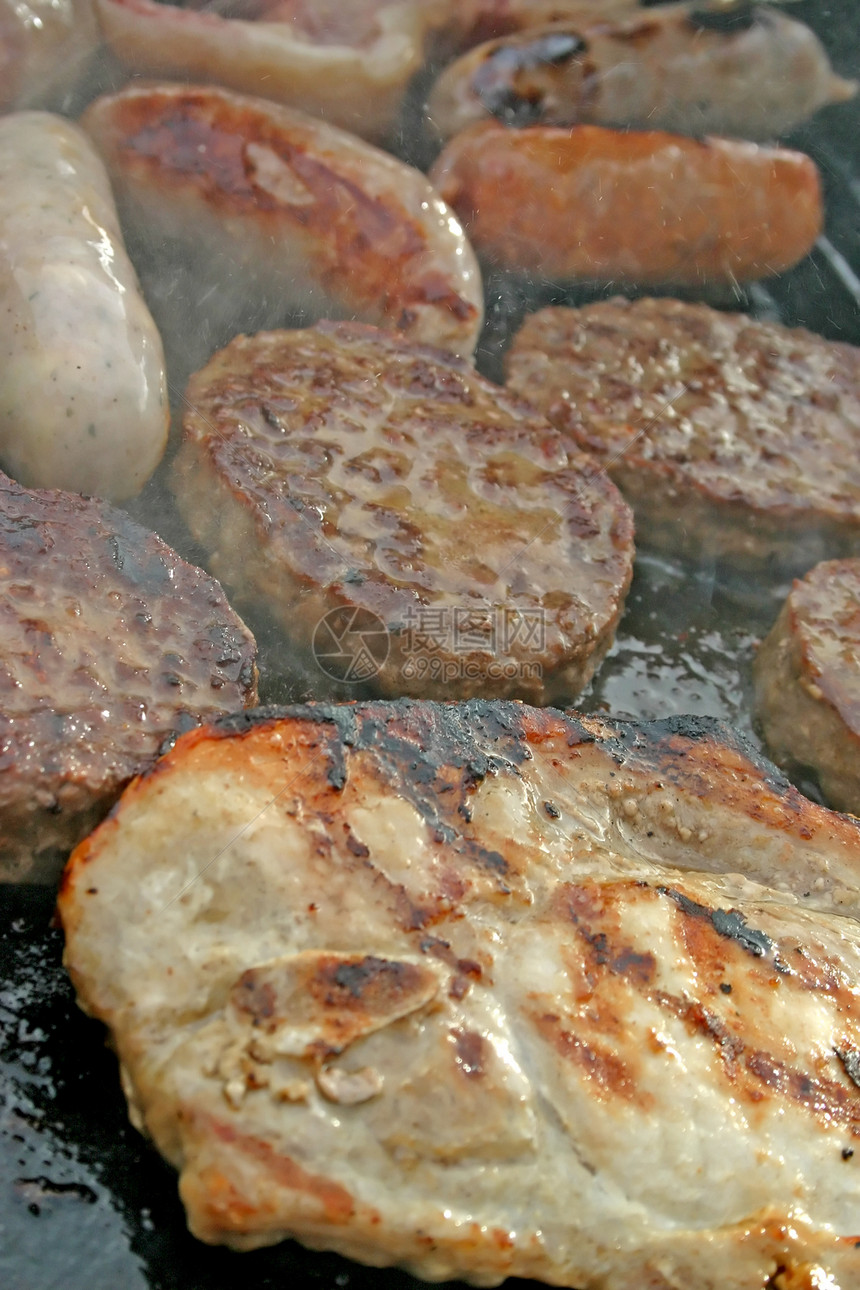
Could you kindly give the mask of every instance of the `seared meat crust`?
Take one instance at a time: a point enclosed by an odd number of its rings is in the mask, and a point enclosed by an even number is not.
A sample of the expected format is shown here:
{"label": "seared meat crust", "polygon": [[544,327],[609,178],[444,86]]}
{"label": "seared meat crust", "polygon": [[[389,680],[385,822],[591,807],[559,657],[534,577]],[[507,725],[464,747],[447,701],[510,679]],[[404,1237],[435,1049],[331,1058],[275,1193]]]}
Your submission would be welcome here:
{"label": "seared meat crust", "polygon": [[249,632],[230,608],[217,582],[179,558],[165,543],[104,502],[58,491],[27,491],[0,474],[0,880],[54,881],[69,850],[102,819],[130,778],[151,765],[171,733],[256,701],[255,644]]}
{"label": "seared meat crust", "polygon": [[754,666],[757,715],[771,754],[779,764],[798,774],[813,770],[829,803],[836,808],[860,815],[860,558],[820,563],[793,587],[770,634],[761,645]]}
{"label": "seared meat crust", "polygon": [[464,361],[360,324],[323,323],[314,328],[238,337],[189,382],[183,446],[176,462],[174,487],[190,529],[211,554],[211,567],[245,607],[264,605],[306,658],[323,615],[340,610],[378,617],[389,633],[388,653],[372,680],[379,692],[433,697],[514,696],[540,701],[579,693],[610,645],[633,569],[631,514],[612,483],[584,454],[568,451],[559,433],[531,409],[481,377]]}
{"label": "seared meat crust", "polygon": [[377,1264],[399,1262],[431,1280],[459,1275],[489,1286],[512,1274],[592,1290],[761,1290],[780,1270],[793,1285],[857,1285],[860,1106],[860,932],[857,923],[860,825],[807,801],[717,722],[674,720],[639,727],[483,700],[444,706],[407,702],[258,711],[184,736],[154,770],[130,787],[116,812],[72,857],[59,898],[68,966],[84,1007],[110,1026],[133,1116],[177,1169],[191,1228],[202,1239],[248,1249],[291,1236]]}
{"label": "seared meat crust", "polygon": [[360,317],[459,353],[471,354],[482,326],[483,298],[479,267],[461,229],[422,173],[356,137],[294,109],[214,87],[135,83],[92,104],[81,118],[108,166],[131,245],[149,246],[157,260],[166,244],[178,242],[199,273],[212,276],[212,290],[194,323],[200,328],[221,302],[226,308],[225,326],[254,307],[263,311],[257,326],[281,325],[288,314],[302,312],[311,317]]}
{"label": "seared meat crust", "polygon": [[506,358],[508,387],[532,401],[557,426],[604,463],[634,509],[639,541],[669,550],[760,565],[771,559],[800,573],[823,556],[847,554],[860,549],[860,349],[809,333],[672,299],[610,300],[575,309],[547,308],[526,319]]}

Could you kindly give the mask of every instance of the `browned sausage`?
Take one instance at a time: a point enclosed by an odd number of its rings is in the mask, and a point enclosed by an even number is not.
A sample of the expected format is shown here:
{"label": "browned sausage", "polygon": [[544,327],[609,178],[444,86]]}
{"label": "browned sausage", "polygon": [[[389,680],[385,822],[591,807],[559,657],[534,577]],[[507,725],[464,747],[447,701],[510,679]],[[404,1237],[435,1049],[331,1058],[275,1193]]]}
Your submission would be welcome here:
{"label": "browned sausage", "polygon": [[423,174],[355,136],[287,107],[214,87],[134,84],[91,105],[81,119],[107,163],[130,242],[148,244],[151,262],[159,262],[166,248],[178,242],[194,261],[195,283],[210,282],[199,296],[198,314],[188,325],[195,334],[188,342],[159,303],[157,317],[168,345],[190,350],[221,311],[227,334],[196,355],[198,363],[237,332],[236,317],[256,329],[281,323],[292,310],[308,317],[357,317],[399,330],[415,339],[467,354],[474,348],[482,322],[483,296],[477,264],[461,229]]}
{"label": "browned sausage", "polygon": [[706,16],[691,13],[686,5],[673,4],[612,18],[598,17],[586,22],[555,22],[482,44],[449,65],[438,79],[428,102],[428,124],[442,140],[475,121],[493,116],[509,125],[586,123],[668,130],[693,135],[722,134],[767,141],[790,130],[824,105],[852,98],[857,86],[834,73],[821,42],[808,26],[770,8],[757,9],[735,27],[708,29]]}
{"label": "browned sausage", "polygon": [[409,80],[421,66],[425,39],[435,11],[417,3],[345,3],[339,0],[229,0],[223,4],[201,3],[170,4],[151,0],[95,0],[104,36],[117,60],[130,72],[217,84],[295,106],[375,141],[386,137],[394,124]]}
{"label": "browned sausage", "polygon": [[439,157],[430,175],[439,192],[464,223],[474,246],[485,262],[559,281],[588,279],[620,282],[690,284],[752,280],[785,270],[808,253],[822,226],[822,205],[818,169],[805,154],[717,138],[700,140],[658,132],[624,132],[588,125],[565,128],[538,126],[513,131],[492,122],[476,124],[455,137]]}

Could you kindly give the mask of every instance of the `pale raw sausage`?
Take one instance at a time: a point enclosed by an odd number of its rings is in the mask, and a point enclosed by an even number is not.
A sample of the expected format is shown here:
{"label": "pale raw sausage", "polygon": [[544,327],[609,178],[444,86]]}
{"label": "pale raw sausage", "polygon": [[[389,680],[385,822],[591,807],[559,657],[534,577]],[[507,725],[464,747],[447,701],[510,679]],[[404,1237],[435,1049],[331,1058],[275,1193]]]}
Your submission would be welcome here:
{"label": "pale raw sausage", "polygon": [[27,112],[0,118],[0,358],[4,372],[0,414],[0,466],[25,486],[64,488],[119,501],[138,492],[158,464],[166,442],[168,411],[162,342],[139,291],[134,271],[125,251],[107,176],[95,150],[77,125],[47,113]]}

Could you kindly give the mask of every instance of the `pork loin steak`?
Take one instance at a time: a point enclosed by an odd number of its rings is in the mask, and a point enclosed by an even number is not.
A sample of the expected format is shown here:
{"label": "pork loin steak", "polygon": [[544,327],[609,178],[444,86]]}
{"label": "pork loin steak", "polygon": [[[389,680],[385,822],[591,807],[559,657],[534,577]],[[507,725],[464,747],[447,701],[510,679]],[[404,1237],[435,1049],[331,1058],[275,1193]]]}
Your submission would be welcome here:
{"label": "pork loin steak", "polygon": [[54,490],[28,491],[0,474],[0,880],[55,881],[69,850],[101,820],[131,777],[152,764],[168,735],[256,700],[255,642],[212,578],[180,559],[165,543],[104,502]]}
{"label": "pork loin steak", "polygon": [[799,574],[824,557],[860,552],[860,349],[798,330],[673,299],[614,299],[575,309],[547,308],[526,319],[507,356],[508,386],[534,403],[578,444],[600,458],[635,510],[638,540],[671,551],[756,565],[770,561]]}
{"label": "pork loin steak", "polygon": [[795,583],[772,630],[759,649],[754,664],[756,713],[772,757],[795,775],[813,771],[829,803],[838,809],[860,814],[860,559],[823,562]]}
{"label": "pork loin steak", "polygon": [[482,699],[448,705],[407,701],[262,710],[183,735],[156,768],[130,787],[109,820],[72,855],[59,898],[68,967],[85,1009],[109,1024],[133,1118],[175,1167],[193,1233],[244,1250],[292,1237],[378,1265],[398,1263],[431,1280],[457,1276],[490,1286],[513,1274],[587,1290],[738,1290],[860,1284],[860,822],[809,803],[717,722],[686,719],[634,726]]}
{"label": "pork loin steak", "polygon": [[632,516],[616,488],[591,458],[574,449],[533,409],[477,374],[465,361],[367,325],[329,322],[307,329],[240,336],[219,353],[189,383],[183,445],[175,464],[175,490],[188,524],[208,553],[211,569],[249,613],[262,606],[283,626],[292,646],[325,684],[365,680],[377,693],[437,698],[516,697],[536,702],[571,700],[586,684],[612,641],[633,569]]}

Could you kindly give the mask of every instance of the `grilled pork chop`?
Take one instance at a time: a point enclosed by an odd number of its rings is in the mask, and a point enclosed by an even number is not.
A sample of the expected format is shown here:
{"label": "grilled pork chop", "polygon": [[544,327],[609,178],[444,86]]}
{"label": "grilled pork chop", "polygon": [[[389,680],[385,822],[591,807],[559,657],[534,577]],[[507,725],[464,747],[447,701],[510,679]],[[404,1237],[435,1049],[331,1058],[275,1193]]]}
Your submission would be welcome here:
{"label": "grilled pork chop", "polygon": [[210,554],[211,567],[248,611],[264,607],[286,631],[293,649],[332,676],[337,652],[351,638],[358,663],[365,645],[372,656],[346,683],[365,678],[380,693],[426,697],[518,697],[540,702],[575,695],[586,684],[611,643],[633,569],[631,514],[616,489],[590,458],[570,450],[544,419],[454,357],[369,326],[325,323],[313,328],[238,337],[193,378],[188,387],[183,446],[176,463],[175,489],[189,526]]}
{"label": "grilled pork chop", "polygon": [[771,559],[800,573],[825,555],[849,554],[860,549],[860,463],[855,447],[860,426],[860,349],[794,329],[673,299],[612,299],[576,309],[546,308],[526,319],[507,355],[508,386],[533,402],[550,420],[603,462],[635,510],[638,538],[645,544],[760,566]]}
{"label": "grilled pork chop", "polygon": [[61,491],[28,491],[0,474],[0,880],[55,881],[69,850],[101,820],[131,777],[152,764],[170,733],[256,701],[255,642],[212,578],[180,559],[165,543],[104,502]]}
{"label": "grilled pork chop", "polygon": [[133,1118],[177,1169],[192,1232],[246,1250],[291,1236],[378,1265],[399,1263],[432,1280],[460,1275],[484,1286],[518,1274],[584,1290],[795,1290],[860,1284],[860,929],[857,921],[860,823],[809,803],[718,723],[688,719],[633,726],[485,700],[449,705],[404,702],[262,710],[184,735],[157,767],[131,786],[111,818],[73,854],[59,898],[68,966],[84,1008],[110,1025]]}
{"label": "grilled pork chop", "polygon": [[860,559],[823,562],[795,583],[771,631],[758,652],[754,666],[757,714],[771,755],[779,764],[798,774],[813,770],[829,803],[838,809],[860,813]]}

